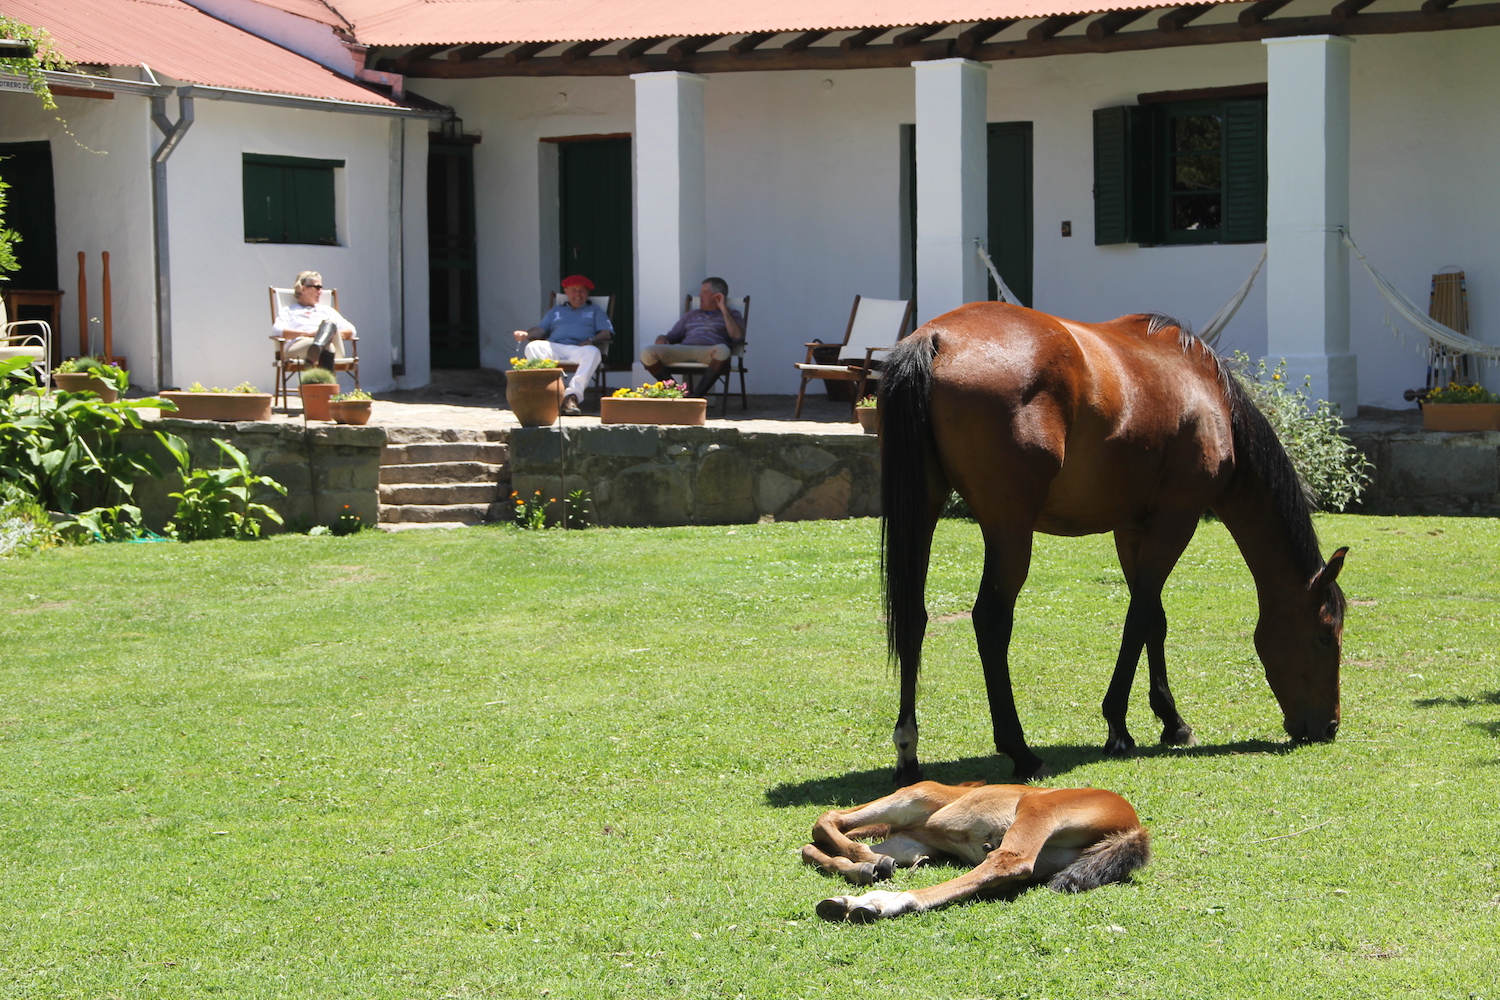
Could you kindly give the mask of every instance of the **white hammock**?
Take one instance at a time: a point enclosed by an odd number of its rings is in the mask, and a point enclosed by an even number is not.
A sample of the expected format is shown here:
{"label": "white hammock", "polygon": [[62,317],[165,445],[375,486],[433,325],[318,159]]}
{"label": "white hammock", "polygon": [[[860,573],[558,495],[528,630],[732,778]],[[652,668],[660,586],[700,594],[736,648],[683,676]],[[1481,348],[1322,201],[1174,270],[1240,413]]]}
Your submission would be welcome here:
{"label": "white hammock", "polygon": [[1201,329],[1197,335],[1202,342],[1210,347],[1214,347],[1219,337],[1247,296],[1267,259],[1267,250],[1263,249],[1250,275],[1230,299]]}
{"label": "white hammock", "polygon": [[[1343,242],[1354,252],[1393,311],[1428,337],[1430,341],[1457,352],[1466,353],[1483,360],[1492,362],[1500,360],[1500,346],[1490,345],[1465,335],[1432,319],[1375,269],[1355,243],[1347,229],[1340,229]],[[1428,354],[1429,364],[1433,361],[1436,351],[1429,342]],[[1387,325],[1391,324],[1387,316]]]}

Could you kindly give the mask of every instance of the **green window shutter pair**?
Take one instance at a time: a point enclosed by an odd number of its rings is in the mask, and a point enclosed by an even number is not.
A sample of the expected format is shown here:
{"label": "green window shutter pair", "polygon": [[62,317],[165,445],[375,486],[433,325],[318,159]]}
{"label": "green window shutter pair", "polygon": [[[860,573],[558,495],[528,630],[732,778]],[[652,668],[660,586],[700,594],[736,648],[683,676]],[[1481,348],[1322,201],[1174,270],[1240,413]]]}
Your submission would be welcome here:
{"label": "green window shutter pair", "polygon": [[337,245],[334,185],[334,170],[343,167],[345,161],[311,159],[246,153],[243,157],[242,177],[245,241],[253,242],[294,243]]}
{"label": "green window shutter pair", "polygon": [[[1095,244],[1108,245],[1132,242],[1150,244],[1175,241],[1168,228],[1171,197],[1170,157],[1167,151],[1167,105],[1137,105],[1096,109],[1093,114],[1095,213]],[[1222,220],[1218,242],[1254,242],[1266,239],[1266,124],[1264,100],[1226,100],[1215,109],[1222,117],[1224,130]]]}

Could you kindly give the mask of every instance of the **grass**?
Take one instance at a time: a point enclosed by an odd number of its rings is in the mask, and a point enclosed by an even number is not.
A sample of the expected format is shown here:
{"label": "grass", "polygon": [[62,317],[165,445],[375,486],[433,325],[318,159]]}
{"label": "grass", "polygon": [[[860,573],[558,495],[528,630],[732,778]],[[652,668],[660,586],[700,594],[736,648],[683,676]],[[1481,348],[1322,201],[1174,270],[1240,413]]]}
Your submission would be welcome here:
{"label": "grass", "polygon": [[[1130,884],[1067,897],[1042,890],[865,927],[821,924],[813,904],[845,889],[796,860],[817,813],[888,792],[895,685],[884,665],[873,521],[567,533],[498,530],[71,549],[0,562],[0,825],[0,996],[11,997],[1142,997],[1493,997],[1500,993],[1496,791],[1500,786],[1500,524],[1494,520],[1338,517],[1319,521],[1326,548],[1349,543],[1343,727],[1337,743],[1289,748],[1250,642],[1255,600],[1248,575],[1222,527],[1205,524],[1170,582],[1168,656],[1179,704],[1204,745],[1161,750],[1139,677],[1130,716],[1143,750],[1131,760],[1102,760],[1102,697],[1127,599],[1109,538],[1039,540],[1014,642],[1019,705],[1031,742],[1059,773],[1050,784],[1107,786],[1129,797],[1154,835],[1155,861]],[[938,780],[1006,779],[1009,764],[993,756],[967,612],[980,564],[974,528],[950,522],[938,536],[922,701],[923,761]],[[902,887],[950,877],[938,868],[897,874]]]}

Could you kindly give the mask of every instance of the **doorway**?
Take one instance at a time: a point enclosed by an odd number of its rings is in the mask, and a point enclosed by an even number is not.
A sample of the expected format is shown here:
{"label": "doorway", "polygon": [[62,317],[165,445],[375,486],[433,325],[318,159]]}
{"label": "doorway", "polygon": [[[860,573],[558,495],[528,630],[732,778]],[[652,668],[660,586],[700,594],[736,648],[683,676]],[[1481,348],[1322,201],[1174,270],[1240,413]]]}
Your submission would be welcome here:
{"label": "doorway", "polygon": [[428,214],[430,282],[430,365],[436,369],[474,369],[480,366],[480,350],[475,239],[473,143],[444,142],[433,139],[429,143],[428,176]]}
{"label": "doorway", "polygon": [[552,140],[558,143],[559,187],[559,278],[572,274],[583,274],[596,284],[594,294],[614,296],[612,315],[614,334],[604,363],[608,371],[629,371],[635,360],[634,331],[632,160],[630,136]]}
{"label": "doorway", "polygon": [[[1033,227],[1032,122],[1006,122],[987,124],[988,165],[987,169],[988,229],[989,251],[996,268],[1009,288],[1024,305],[1031,306],[1033,301]],[[989,298],[999,299],[993,278],[988,278]]]}

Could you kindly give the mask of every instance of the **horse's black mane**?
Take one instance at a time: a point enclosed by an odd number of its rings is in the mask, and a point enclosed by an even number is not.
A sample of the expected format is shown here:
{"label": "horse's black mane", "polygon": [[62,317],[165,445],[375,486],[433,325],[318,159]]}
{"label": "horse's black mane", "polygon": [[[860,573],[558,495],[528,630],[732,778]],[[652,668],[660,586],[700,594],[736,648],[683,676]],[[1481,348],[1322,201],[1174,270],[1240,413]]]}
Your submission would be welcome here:
{"label": "horse's black mane", "polygon": [[1318,539],[1311,518],[1314,504],[1307,488],[1291,461],[1274,429],[1236,376],[1231,364],[1203,342],[1178,320],[1164,314],[1148,314],[1147,336],[1174,329],[1184,354],[1196,346],[1214,366],[1220,387],[1230,407],[1237,465],[1243,465],[1258,478],[1271,494],[1278,513],[1286,528],[1299,570],[1309,579],[1324,565]]}

